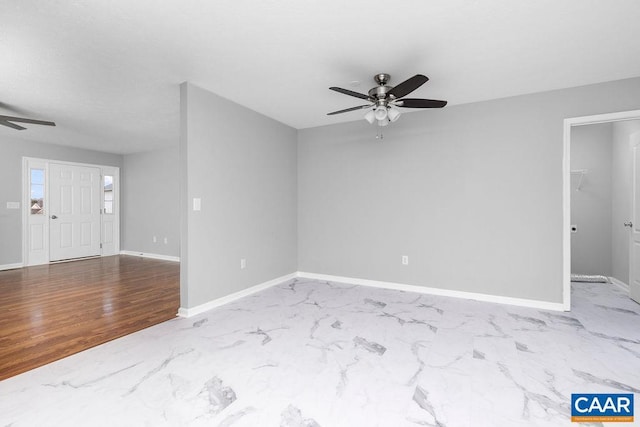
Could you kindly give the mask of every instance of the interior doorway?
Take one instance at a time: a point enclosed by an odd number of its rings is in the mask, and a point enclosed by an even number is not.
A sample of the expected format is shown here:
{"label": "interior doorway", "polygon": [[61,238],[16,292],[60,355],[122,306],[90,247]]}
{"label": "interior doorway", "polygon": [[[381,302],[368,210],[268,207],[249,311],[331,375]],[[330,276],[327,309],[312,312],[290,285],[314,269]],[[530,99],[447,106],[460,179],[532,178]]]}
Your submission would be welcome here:
{"label": "interior doorway", "polygon": [[31,158],[23,158],[23,262],[25,266],[45,264],[50,262],[84,258],[95,256],[107,256],[119,253],[119,168],[110,166],[96,165]]}
{"label": "interior doorway", "polygon": [[[572,260],[571,235],[573,227],[571,221],[571,193],[576,190],[575,185],[579,189],[584,179],[589,173],[587,168],[572,168],[571,157],[571,147],[572,129],[576,130],[580,126],[593,125],[635,120],[640,119],[640,110],[613,113],[565,119],[564,123],[563,182],[563,305],[565,310],[569,311],[571,306],[571,270]],[[625,214],[629,219],[633,216],[630,207]],[[629,146],[628,160],[632,161],[631,147]],[[626,231],[626,242],[629,246],[629,232]],[[630,188],[632,184],[630,176],[627,182]],[[627,249],[627,258],[630,262],[634,261],[629,257]],[[631,198],[631,189],[627,197]],[[607,269],[606,265],[600,267]],[[631,265],[626,267],[631,270]]]}

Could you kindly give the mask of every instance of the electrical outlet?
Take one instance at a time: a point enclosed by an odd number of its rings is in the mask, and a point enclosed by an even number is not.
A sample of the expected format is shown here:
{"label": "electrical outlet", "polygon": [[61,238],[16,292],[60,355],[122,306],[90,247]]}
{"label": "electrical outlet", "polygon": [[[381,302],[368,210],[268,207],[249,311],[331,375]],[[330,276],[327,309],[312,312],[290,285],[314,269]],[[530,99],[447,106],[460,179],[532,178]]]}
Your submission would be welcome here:
{"label": "electrical outlet", "polygon": [[409,259],[407,255],[403,255],[402,258],[402,265],[408,265],[409,263]]}
{"label": "electrical outlet", "polygon": [[166,237],[164,237],[164,243],[165,245],[168,244],[168,238]]}
{"label": "electrical outlet", "polygon": [[157,243],[157,236],[153,236],[152,241],[154,242],[152,243]]}
{"label": "electrical outlet", "polygon": [[246,267],[246,258],[245,260],[244,258],[240,260],[240,267],[241,269],[245,269]]}

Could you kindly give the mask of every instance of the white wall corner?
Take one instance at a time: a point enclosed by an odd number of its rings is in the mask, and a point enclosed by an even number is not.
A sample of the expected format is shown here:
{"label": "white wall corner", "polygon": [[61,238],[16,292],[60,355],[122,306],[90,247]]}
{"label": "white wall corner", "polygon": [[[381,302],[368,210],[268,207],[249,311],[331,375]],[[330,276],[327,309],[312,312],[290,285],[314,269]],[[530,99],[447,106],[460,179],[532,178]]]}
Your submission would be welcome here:
{"label": "white wall corner", "polygon": [[544,301],[509,297],[444,289],[397,283],[338,276],[305,272],[297,272],[297,277],[334,282],[360,285],[395,290],[424,294],[466,299],[494,303],[519,306],[540,309],[556,311],[565,311],[563,303],[556,303]]}
{"label": "white wall corner", "polygon": [[298,277],[298,273],[291,273],[256,285],[228,295],[191,308],[180,307],[176,316],[188,318],[237,300],[244,297],[269,288],[295,278]]}
{"label": "white wall corner", "polygon": [[167,255],[148,253],[132,251],[125,250],[121,250],[119,253],[122,255],[136,256],[139,257],[154,259],[169,261],[176,262],[180,262],[180,257]]}

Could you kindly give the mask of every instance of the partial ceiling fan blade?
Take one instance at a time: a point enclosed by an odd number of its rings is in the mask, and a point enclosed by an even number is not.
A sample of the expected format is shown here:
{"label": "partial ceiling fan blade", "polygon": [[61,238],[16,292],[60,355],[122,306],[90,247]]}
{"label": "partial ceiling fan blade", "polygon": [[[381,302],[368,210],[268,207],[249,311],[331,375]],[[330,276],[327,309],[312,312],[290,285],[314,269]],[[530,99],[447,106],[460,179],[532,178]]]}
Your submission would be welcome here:
{"label": "partial ceiling fan blade", "polygon": [[0,119],[0,125],[6,126],[17,130],[25,130],[26,128],[15,124],[2,119]]}
{"label": "partial ceiling fan blade", "polygon": [[368,105],[363,105],[346,109],[336,111],[328,113],[326,114],[329,115],[334,115],[352,111],[373,107],[373,104],[366,104]]}
{"label": "partial ceiling fan blade", "polygon": [[349,90],[337,87],[330,87],[329,89],[343,94],[363,99],[368,100],[370,100],[370,96]]}
{"label": "partial ceiling fan blade", "polygon": [[30,115],[31,113],[30,111],[22,109],[10,104],[3,102],[0,101],[0,109],[3,109],[17,114],[24,115]]}
{"label": "partial ceiling fan blade", "polygon": [[447,105],[447,101],[439,100],[424,99],[414,98],[406,98],[394,102],[395,105],[399,107],[410,108],[441,108]]}
{"label": "partial ceiling fan blade", "polygon": [[0,116],[0,120],[5,121],[24,123],[35,124],[42,125],[55,126],[55,123],[50,121],[37,120],[33,119],[24,118],[1,115]]}
{"label": "partial ceiling fan blade", "polygon": [[415,90],[425,83],[429,80],[425,75],[417,74],[392,88],[387,94],[387,96],[392,95],[396,98],[401,98],[407,95]]}

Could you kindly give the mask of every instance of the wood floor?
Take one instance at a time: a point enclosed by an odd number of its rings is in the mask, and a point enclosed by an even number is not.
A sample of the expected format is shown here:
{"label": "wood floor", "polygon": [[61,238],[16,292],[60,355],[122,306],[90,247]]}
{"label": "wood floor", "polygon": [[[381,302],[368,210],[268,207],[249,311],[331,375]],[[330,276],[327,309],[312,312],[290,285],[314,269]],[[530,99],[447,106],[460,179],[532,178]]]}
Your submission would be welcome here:
{"label": "wood floor", "polygon": [[89,348],[162,322],[175,317],[179,306],[179,263],[121,255],[72,262],[31,267],[0,272],[0,380],[5,379]]}

